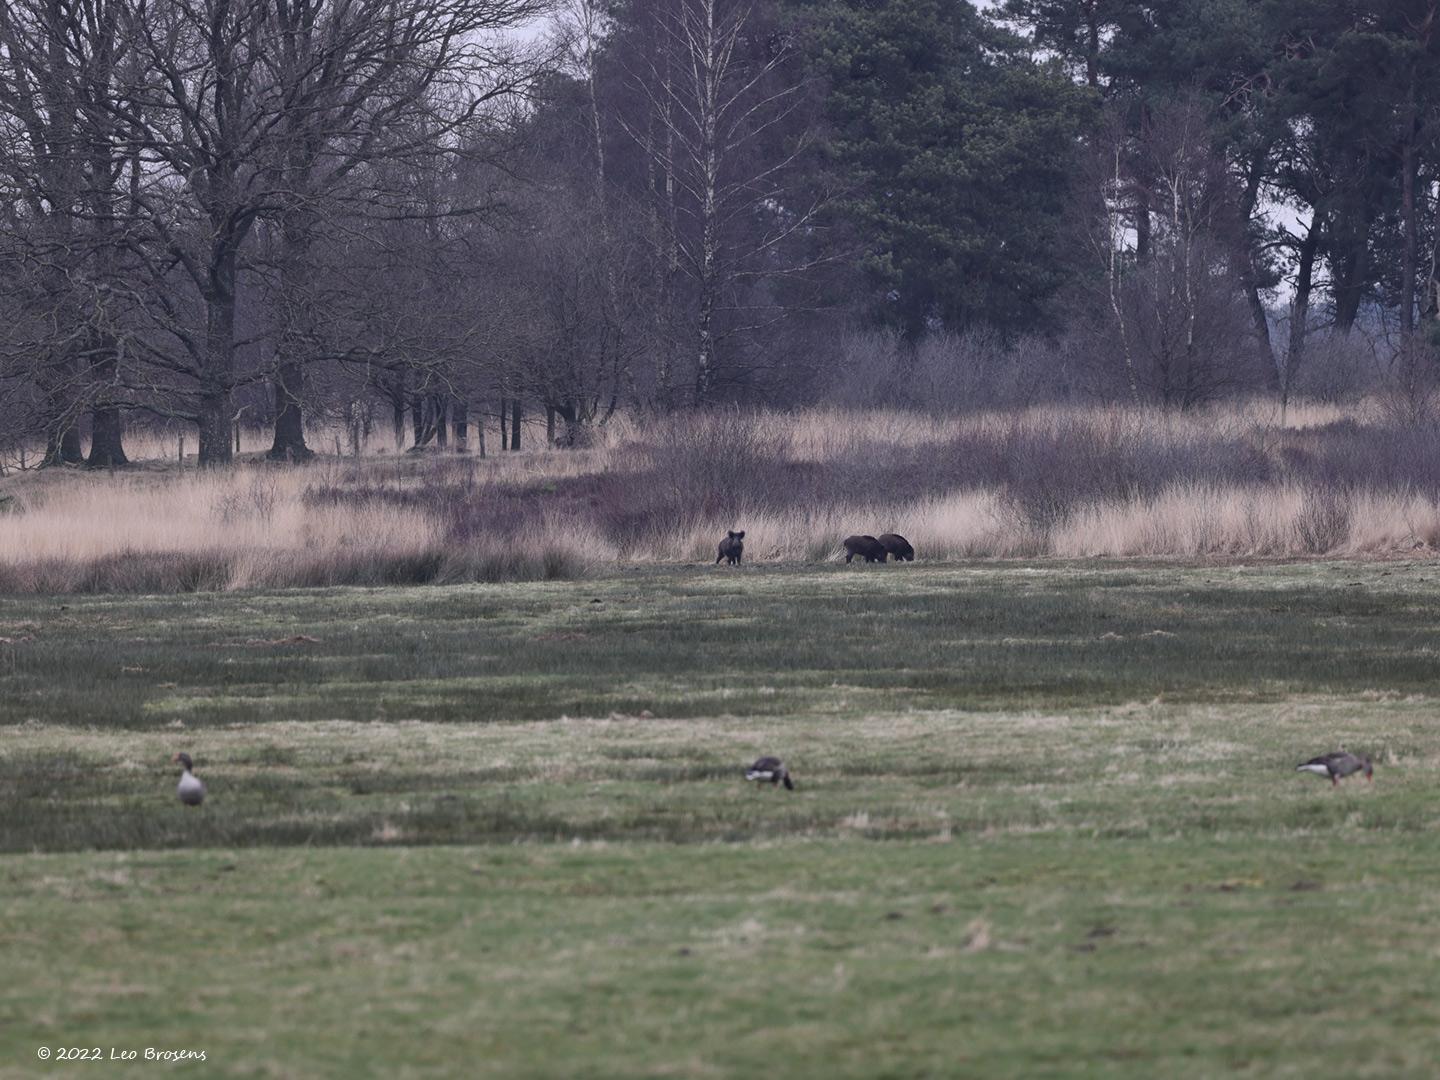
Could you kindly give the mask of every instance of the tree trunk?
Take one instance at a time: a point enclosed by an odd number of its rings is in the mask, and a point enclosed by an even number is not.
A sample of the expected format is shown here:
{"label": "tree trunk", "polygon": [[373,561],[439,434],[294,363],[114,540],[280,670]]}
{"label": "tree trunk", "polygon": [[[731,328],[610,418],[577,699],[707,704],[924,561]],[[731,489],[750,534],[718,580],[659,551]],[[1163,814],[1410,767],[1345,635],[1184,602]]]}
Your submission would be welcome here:
{"label": "tree trunk", "polygon": [[389,384],[388,391],[392,407],[392,427],[396,453],[403,452],[405,439],[405,409],[406,405],[405,376],[403,372],[398,372]]}
{"label": "tree trunk", "polygon": [[233,459],[231,439],[231,399],[234,356],[234,331],[236,300],[236,255],[233,249],[225,249],[215,255],[210,275],[210,286],[207,297],[207,322],[205,362],[200,375],[199,441],[198,464],[202,468],[229,464]]}
{"label": "tree trunk", "polygon": [[546,412],[547,446],[555,446],[556,414],[556,407],[548,404],[545,406]]}
{"label": "tree trunk", "polygon": [[267,456],[273,460],[303,461],[315,456],[305,442],[301,396],[303,374],[301,364],[286,359],[277,366],[274,382],[274,395],[276,414],[273,442]]}
{"label": "tree trunk", "polygon": [[[123,446],[123,415],[115,399],[114,390],[119,382],[120,346],[112,333],[100,330],[92,333],[90,354],[91,446],[86,464],[89,469],[111,469],[129,464]],[[92,196],[95,274],[99,281],[115,280],[118,253],[115,241],[116,225],[116,193],[111,183],[96,186]],[[107,138],[95,139],[90,172],[92,177],[111,177],[115,162],[112,158],[112,144]],[[94,84],[98,87],[108,85],[109,56],[107,55]]]}
{"label": "tree trunk", "polygon": [[1349,242],[1335,260],[1333,269],[1334,281],[1335,325],[1338,332],[1346,336],[1353,330],[1365,292],[1365,279],[1368,269],[1368,221],[1357,230],[1351,221]]}
{"label": "tree trunk", "polygon": [[123,417],[119,408],[112,405],[96,405],[91,414],[92,438],[90,452],[86,464],[89,469],[112,468],[128,465],[128,459],[123,447]]}
{"label": "tree trunk", "polygon": [[1420,124],[1417,101],[1417,74],[1412,70],[1407,99],[1408,128],[1402,152],[1402,212],[1403,244],[1400,291],[1400,324],[1402,335],[1408,338],[1414,331],[1418,256],[1418,216],[1416,190],[1419,157],[1417,143],[1420,136]]}
{"label": "tree trunk", "polygon": [[99,335],[92,352],[91,381],[92,404],[91,415],[91,445],[86,467],[92,469],[107,469],[128,465],[128,459],[123,447],[123,414],[112,396],[112,388],[117,381],[118,351],[114,340],[109,334]]}
{"label": "tree trunk", "polygon": [[1294,381],[1303,363],[1309,315],[1309,305],[1313,287],[1313,270],[1321,231],[1318,211],[1313,217],[1309,230],[1300,245],[1295,290],[1291,306],[1289,334],[1281,391],[1281,421],[1283,425]]}
{"label": "tree trunk", "polygon": [[520,400],[517,398],[512,400],[511,424],[510,433],[510,450],[515,451],[521,450],[521,434],[522,408]]}
{"label": "tree trunk", "polygon": [[[314,456],[305,441],[302,404],[304,384],[303,363],[311,337],[308,292],[312,277],[310,251],[313,213],[306,206],[292,206],[283,213],[280,226],[281,238],[280,281],[281,328],[277,349],[278,354],[273,386],[275,409],[274,439],[268,457],[274,460],[301,462]],[[296,168],[288,185],[292,192],[301,192],[309,185],[306,169]]]}
{"label": "tree trunk", "polygon": [[448,399],[443,395],[432,395],[430,427],[433,431],[437,447],[443,450],[448,447]]}
{"label": "tree trunk", "polygon": [[[284,150],[283,189],[287,194],[279,222],[280,258],[279,276],[281,321],[274,386],[276,413],[274,440],[268,456],[273,459],[301,461],[314,456],[305,443],[303,419],[303,364],[313,355],[315,338],[311,288],[314,278],[312,250],[317,216],[313,173],[320,140],[315,136],[323,114],[311,114],[305,108],[287,108],[280,119]],[[286,30],[275,49],[281,84],[293,93],[300,93],[308,81],[325,77],[307,67],[307,56],[315,46],[311,29],[300,14],[303,8],[296,4],[293,17],[281,17]]]}
{"label": "tree trunk", "polygon": [[[564,434],[560,438],[559,444],[567,448],[572,448],[580,444],[581,440],[580,433],[582,424],[585,419],[581,408],[574,400],[570,400],[561,405],[553,407],[552,412],[553,416],[558,416],[565,424]],[[555,444],[555,439],[552,434],[551,442]]]}
{"label": "tree trunk", "polygon": [[1254,239],[1256,233],[1252,220],[1258,201],[1258,194],[1269,149],[1268,144],[1264,149],[1253,153],[1249,160],[1240,210],[1246,233],[1246,242],[1238,260],[1239,276],[1264,366],[1268,383],[1283,394],[1283,380],[1278,367],[1270,330],[1268,313],[1260,296],[1256,267],[1257,261]]}
{"label": "tree trunk", "polygon": [[1431,228],[1431,237],[1432,243],[1421,308],[1422,318],[1428,320],[1440,320],[1440,199],[1436,199]]}
{"label": "tree trunk", "polygon": [[1093,89],[1099,89],[1098,73],[1098,59],[1100,51],[1100,34],[1098,14],[1098,0],[1087,0],[1085,5],[1086,33],[1086,84]]}
{"label": "tree trunk", "polygon": [[499,403],[499,409],[500,449],[503,451],[508,449],[509,442],[508,435],[508,423],[507,400],[502,397]]}
{"label": "tree trunk", "polygon": [[467,453],[469,449],[468,442],[469,427],[468,420],[468,406],[466,400],[459,399],[454,402],[452,413],[453,432],[455,449],[457,453]]}
{"label": "tree trunk", "polygon": [[1267,311],[1261,298],[1252,263],[1247,255],[1241,267],[1240,277],[1262,361],[1265,367],[1267,381],[1273,388],[1280,389],[1281,380],[1277,368],[1273,343],[1271,337]]}
{"label": "tree trunk", "polygon": [[352,457],[357,458],[361,456],[363,442],[368,433],[368,412],[363,416],[358,402],[347,402],[346,411],[347,430]]}
{"label": "tree trunk", "polygon": [[43,464],[48,465],[82,463],[84,456],[78,427],[70,418],[63,417],[47,433],[47,444]]}
{"label": "tree trunk", "polygon": [[712,386],[715,349],[713,322],[719,291],[719,172],[720,162],[719,105],[714,67],[718,60],[716,49],[719,44],[715,19],[715,7],[711,0],[705,0],[704,47],[697,52],[706,77],[698,81],[701,91],[696,107],[696,122],[699,130],[700,198],[701,243],[699,277],[699,310],[696,328],[697,348],[697,367],[694,385],[694,407],[702,407],[708,402]]}
{"label": "tree trunk", "polygon": [[1136,262],[1142,264],[1148,260],[1152,247],[1152,232],[1148,192],[1137,191],[1134,213],[1134,225],[1136,237]]}
{"label": "tree trunk", "polygon": [[[673,347],[675,340],[666,319],[680,265],[676,167],[675,131],[673,122],[674,94],[673,54],[668,38],[662,37],[660,48],[662,80],[658,119],[663,137],[661,202],[664,218],[658,238],[663,248],[662,257],[655,260],[655,294],[654,329],[656,345],[656,397],[662,408],[669,409],[675,405]],[[653,123],[657,118],[653,108],[647,115],[647,123]],[[647,143],[647,156],[654,153],[652,146]],[[668,33],[672,30],[667,26],[663,29]]]}
{"label": "tree trunk", "polygon": [[[43,392],[46,447],[41,466],[81,463],[84,458],[78,426],[80,411],[80,374],[76,349],[70,344],[56,341],[40,369],[41,378],[37,380]],[[62,334],[70,334],[85,318],[65,294],[70,287],[57,269],[47,274],[50,291],[56,305],[52,316]],[[63,238],[66,243],[71,242],[67,233]]]}

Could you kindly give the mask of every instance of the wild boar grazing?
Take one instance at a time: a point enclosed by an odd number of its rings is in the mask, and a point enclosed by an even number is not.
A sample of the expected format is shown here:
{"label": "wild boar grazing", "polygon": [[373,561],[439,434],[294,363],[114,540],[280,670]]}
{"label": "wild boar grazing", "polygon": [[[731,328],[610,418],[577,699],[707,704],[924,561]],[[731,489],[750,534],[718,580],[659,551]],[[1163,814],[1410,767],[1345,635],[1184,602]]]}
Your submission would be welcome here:
{"label": "wild boar grazing", "polygon": [[866,535],[853,535],[843,540],[843,546],[846,552],[845,562],[849,564],[856,555],[862,556],[867,563],[874,562],[886,562],[887,550],[874,536]]}
{"label": "wild boar grazing", "polygon": [[723,561],[728,561],[728,565],[740,565],[743,554],[743,539],[746,533],[742,531],[727,531],[727,536],[719,543],[716,565]]}
{"label": "wild boar grazing", "polygon": [[902,535],[891,533],[881,535],[877,540],[895,561],[913,561],[915,553],[910,543]]}

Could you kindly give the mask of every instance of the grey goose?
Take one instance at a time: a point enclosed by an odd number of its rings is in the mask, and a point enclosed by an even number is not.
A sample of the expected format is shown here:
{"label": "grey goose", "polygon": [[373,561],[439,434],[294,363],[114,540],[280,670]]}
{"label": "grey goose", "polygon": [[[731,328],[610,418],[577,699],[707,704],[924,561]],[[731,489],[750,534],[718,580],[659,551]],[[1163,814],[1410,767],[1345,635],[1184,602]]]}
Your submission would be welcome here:
{"label": "grey goose", "polygon": [[1297,771],[1303,771],[1326,777],[1331,780],[1333,786],[1338,786],[1340,779],[1363,771],[1368,782],[1373,779],[1373,766],[1370,758],[1342,751],[1319,756],[1297,766]]}
{"label": "grey goose", "polygon": [[177,796],[182,803],[188,806],[198,806],[203,802],[206,792],[205,784],[193,774],[193,761],[187,753],[181,751],[173,757],[172,761],[181,765],[182,771],[177,788]]}
{"label": "grey goose", "polygon": [[783,783],[787,790],[796,790],[788,769],[780,758],[772,756],[762,756],[746,771],[746,781],[768,782],[773,785]]}

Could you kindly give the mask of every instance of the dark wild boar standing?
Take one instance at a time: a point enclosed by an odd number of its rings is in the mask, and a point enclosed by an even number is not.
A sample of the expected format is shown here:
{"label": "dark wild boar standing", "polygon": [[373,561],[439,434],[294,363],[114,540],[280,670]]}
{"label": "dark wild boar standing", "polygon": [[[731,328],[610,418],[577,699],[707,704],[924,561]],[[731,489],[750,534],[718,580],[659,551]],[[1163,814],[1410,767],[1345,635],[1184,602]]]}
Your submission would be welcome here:
{"label": "dark wild boar standing", "polygon": [[746,533],[742,531],[728,531],[726,537],[719,543],[716,565],[723,561],[727,561],[729,565],[741,565],[743,553],[743,539]]}
{"label": "dark wild boar standing", "polygon": [[867,563],[874,562],[886,562],[887,550],[874,536],[866,535],[853,535],[843,540],[843,545],[846,552],[845,563],[850,563],[855,556],[862,556]]}
{"label": "dark wild boar standing", "polygon": [[915,553],[910,543],[902,535],[890,533],[879,536],[878,541],[895,561],[913,561]]}

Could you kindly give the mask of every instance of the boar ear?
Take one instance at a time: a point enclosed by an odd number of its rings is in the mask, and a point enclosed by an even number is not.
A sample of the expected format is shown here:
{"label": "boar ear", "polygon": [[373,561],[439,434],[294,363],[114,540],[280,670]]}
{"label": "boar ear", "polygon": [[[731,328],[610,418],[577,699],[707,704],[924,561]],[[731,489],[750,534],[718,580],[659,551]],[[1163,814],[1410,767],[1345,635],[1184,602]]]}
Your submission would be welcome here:
{"label": "boar ear", "polygon": [[744,530],[739,531],[734,534],[737,539],[743,539],[746,535]]}

